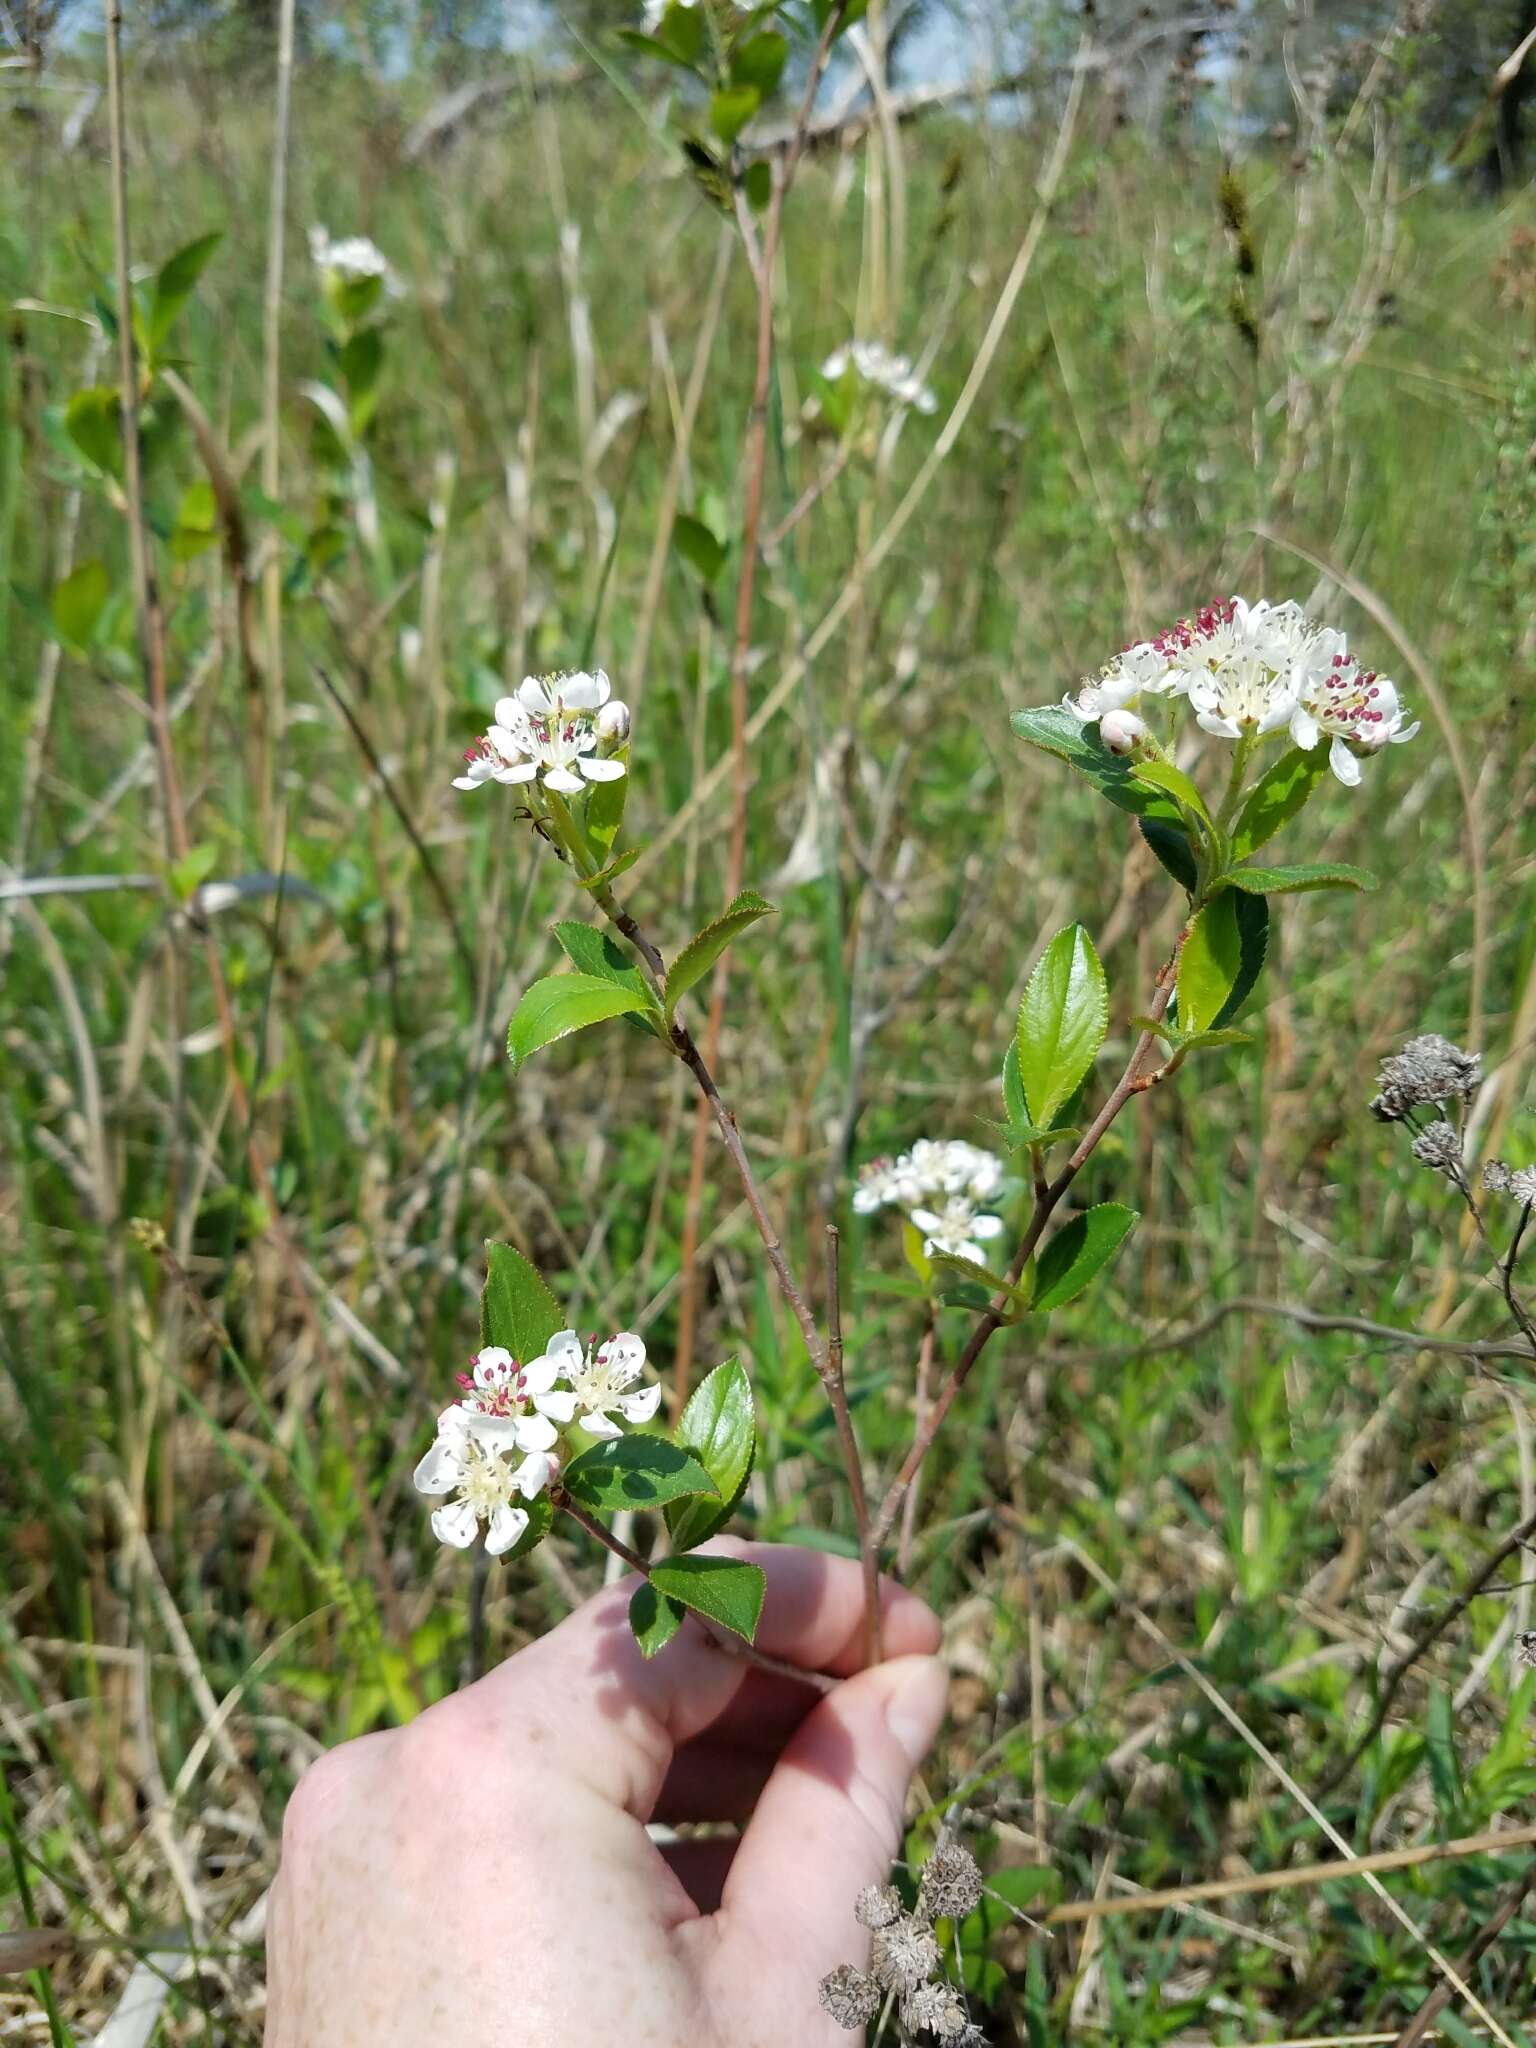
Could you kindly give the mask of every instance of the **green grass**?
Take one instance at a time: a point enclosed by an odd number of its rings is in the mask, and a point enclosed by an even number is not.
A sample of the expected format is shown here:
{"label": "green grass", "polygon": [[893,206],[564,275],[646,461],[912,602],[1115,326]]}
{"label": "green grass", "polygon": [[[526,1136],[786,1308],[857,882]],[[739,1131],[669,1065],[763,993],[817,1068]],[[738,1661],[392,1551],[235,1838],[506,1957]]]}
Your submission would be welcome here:
{"label": "green grass", "polygon": [[[986,1354],[927,1478],[915,1580],[947,1617],[956,1717],[924,1782],[935,1807],[981,1767],[973,1796],[992,1869],[1049,1865],[1038,1898],[1075,1897],[1114,1877],[1156,1887],[1330,1854],[1327,1840],[1259,1756],[1321,1783],[1366,1722],[1380,1649],[1444,1600],[1526,1510],[1531,1370],[1240,1313],[1171,1341],[1235,1295],[1483,1338],[1506,1330],[1448,1194],[1366,1112],[1375,1060],[1414,1029],[1458,1034],[1506,1064],[1505,1113],[1528,1089],[1533,972],[1529,295],[1496,272],[1530,207],[1485,208],[1368,159],[1255,156],[1241,169],[1261,267],[1256,354],[1239,333],[1213,153],[1122,137],[1090,99],[1053,221],[960,445],[846,623],[753,747],[748,875],[782,915],[738,943],[721,1079],[800,1267],[819,1272],[823,1223],[844,1224],[847,1349],[858,1428],[888,1469],[909,1434],[917,1328],[896,1231],[846,1213],[852,1160],[1000,1115],[997,1073],[1024,975],[1057,927],[1081,917],[1104,952],[1113,995],[1102,1073],[1176,928],[1159,871],[1089,792],[1011,738],[1008,714],[1058,697],[1123,642],[1229,588],[1312,599],[1397,677],[1426,728],[1348,793],[1330,784],[1288,856],[1360,861],[1386,879],[1369,897],[1278,904],[1255,1045],[1208,1056],[1135,1108],[1083,1176],[1144,1213],[1109,1277],[1051,1322]],[[505,678],[591,649],[638,704],[628,833],[652,840],[686,808],[688,824],[620,887],[669,950],[720,907],[729,779],[696,796],[727,750],[734,554],[710,592],[674,548],[638,688],[631,685],[656,523],[722,225],[644,125],[604,86],[553,109],[517,102],[444,158],[398,161],[387,121],[345,80],[301,69],[283,315],[283,526],[251,491],[258,546],[281,545],[290,721],[283,861],[324,900],[267,896],[211,920],[287,1231],[314,1273],[308,1313],[274,1242],[229,1093],[201,945],[153,890],[3,906],[6,1000],[0,1069],[0,1729],[11,1812],[0,1920],[32,1911],[140,1941],[186,1908],[147,1818],[157,1790],[219,1947],[269,1881],[288,1787],[322,1745],[407,1713],[459,1683],[470,1660],[470,1567],[438,1551],[409,1473],[475,1335],[487,1236],[520,1244],[577,1323],[637,1328],[671,1371],[692,1111],[682,1075],[619,1024],[512,1074],[501,1051],[517,994],[556,958],[549,922],[584,913],[576,892],[492,793],[446,787]],[[1437,1979],[1421,1947],[1357,1884],[1212,1909],[1222,1923],[1172,1914],[1109,1920],[1089,1948],[1010,1926],[973,1949],[997,2040],[1254,2043],[1313,2033],[1392,2032]],[[268,121],[248,80],[134,84],[134,252],[152,264],[213,226],[227,236],[177,334],[182,367],[248,486],[255,486]],[[1529,1814],[1532,1681],[1504,1639],[1531,1595],[1514,1564],[1408,1679],[1386,1735],[1326,1804],[1359,1850],[1473,1833]],[[75,560],[100,559],[114,590],[97,647],[63,654],[33,797],[27,873],[162,873],[153,776],[104,801],[144,738],[121,519],[86,479]],[[87,381],[88,328],[9,311],[0,355],[0,749],[3,812],[18,817],[43,652],[77,474],[57,410]],[[1034,135],[933,121],[906,131],[900,344],[954,402],[1033,204]],[[831,1419],[713,1150],[699,1259],[697,1371],[736,1353],[748,1364],[762,1446],[743,1521],[774,1538],[846,1541]],[[198,458],[172,406],[156,401],[149,500],[170,617],[177,760],[212,874],[262,871],[253,710],[218,550],[175,562],[165,544]],[[864,157],[810,160],[790,207],[768,476],[770,525],[825,458],[797,429],[809,375],[882,289]],[[318,443],[304,381],[335,376],[301,228],[368,231],[405,281],[369,447],[380,537],[371,548]],[[759,704],[838,595],[928,450],[937,426],[916,416],[878,468],[861,457],[832,486],[765,573],[751,690]],[[32,142],[31,173],[0,196],[0,297],[87,310],[111,296],[104,163]],[[681,502],[730,541],[751,379],[751,292],[734,257]],[[1437,1863],[1387,1880],[1429,1940],[1454,1957],[1489,1917],[1512,1859]],[[559,1539],[559,1562],[491,1570],[484,1610],[499,1657],[596,1582],[601,1559]],[[237,1953],[172,1995],[166,2039],[256,2040],[258,1970]],[[118,1995],[130,1958],[118,1951],[61,1965],[55,2038],[91,2033]],[[1535,1921],[1521,1917],[1474,1973],[1480,1995],[1510,2030],[1526,2013]],[[351,704],[444,882],[471,958],[319,675]],[[614,431],[586,447],[571,290],[593,331],[592,419]],[[1145,1617],[1231,1705],[1241,1736],[1147,1631]],[[192,1764],[213,1699],[236,1693],[226,1738]],[[202,1308],[130,1226],[163,1228]],[[1318,579],[1287,541],[1345,569],[1367,604]],[[322,571],[296,542],[335,524],[346,544]],[[1459,735],[1474,796],[1464,808],[1449,748]]]}

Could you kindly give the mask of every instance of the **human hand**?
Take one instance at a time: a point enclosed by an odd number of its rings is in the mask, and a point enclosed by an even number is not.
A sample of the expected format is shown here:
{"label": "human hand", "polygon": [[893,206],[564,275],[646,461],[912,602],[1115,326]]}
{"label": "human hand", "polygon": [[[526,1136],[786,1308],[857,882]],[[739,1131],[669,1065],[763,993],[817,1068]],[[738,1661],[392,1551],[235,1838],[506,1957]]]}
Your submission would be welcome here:
{"label": "human hand", "polygon": [[[852,1906],[861,1887],[885,1881],[900,1842],[907,1784],[943,1719],[946,1690],[935,1617],[914,1595],[882,1586],[886,1663],[858,1671],[863,1615],[861,1575],[853,1562],[795,1548],[719,1544],[762,1565],[769,1576],[758,1647],[803,1668],[852,1675],[825,1697],[719,1649],[692,1618],[655,1662],[643,1662],[626,1623],[633,1578],[602,1592],[542,1639],[406,1727],[344,1744],[306,1771],[290,1802],[270,1912],[267,2048],[416,2048],[429,2039],[450,2048],[785,2048],[845,2047],[849,2037],[817,2005],[818,1978],[860,1950]],[[740,1836],[655,1845],[643,1823],[738,1822]]]}

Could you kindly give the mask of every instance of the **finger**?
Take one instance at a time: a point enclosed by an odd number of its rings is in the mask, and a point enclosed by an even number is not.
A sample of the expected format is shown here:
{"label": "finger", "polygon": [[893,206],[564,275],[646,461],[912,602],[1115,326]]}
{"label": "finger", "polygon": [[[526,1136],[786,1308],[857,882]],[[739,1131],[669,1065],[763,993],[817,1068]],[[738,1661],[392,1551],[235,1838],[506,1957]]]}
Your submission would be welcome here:
{"label": "finger", "polygon": [[[533,1768],[532,1784],[573,1776],[641,1820],[650,1819],[676,1748],[721,1720],[739,1693],[752,1667],[721,1650],[692,1617],[657,1659],[643,1660],[628,1627],[627,1610],[634,1579],[607,1589],[545,1636],[459,1696],[459,1704],[488,1716]],[[762,1567],[768,1580],[758,1643],[765,1651],[805,1668],[834,1672],[855,1669],[860,1661],[863,1584],[854,1561],[796,1548],[722,1542],[709,1546],[718,1554],[744,1557]],[[883,1600],[893,1642],[937,1642],[938,1622],[916,1597],[893,1586]]]}
{"label": "finger", "polygon": [[711,1914],[717,1911],[739,1842],[739,1837],[731,1835],[695,1840],[683,1840],[662,1845],[661,1854],[701,1914]]}
{"label": "finger", "polygon": [[653,1818],[670,1825],[709,1821],[746,1821],[778,1761],[777,1750],[756,1750],[732,1744],[720,1745],[706,1734],[676,1750],[655,1804]]}
{"label": "finger", "polygon": [[902,1837],[905,1800],[911,1774],[927,1753],[944,1715],[948,1674],[933,1657],[907,1657],[864,1671],[821,1701],[788,1746],[763,1793],[733,1862],[722,1900],[719,1968],[738,1973],[748,1962],[772,1979],[772,1958],[784,1957],[782,2037],[803,2039],[817,1979],[841,1962],[861,1961],[865,1938],[853,1918],[854,1901],[863,1886],[886,1881]]}

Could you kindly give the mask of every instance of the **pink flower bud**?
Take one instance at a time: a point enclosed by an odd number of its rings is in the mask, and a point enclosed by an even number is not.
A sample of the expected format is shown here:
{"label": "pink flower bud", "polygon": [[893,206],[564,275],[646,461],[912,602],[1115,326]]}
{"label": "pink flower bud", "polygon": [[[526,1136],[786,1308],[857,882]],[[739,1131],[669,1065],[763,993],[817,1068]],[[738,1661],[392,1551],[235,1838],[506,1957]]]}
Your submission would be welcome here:
{"label": "pink flower bud", "polygon": [[1115,755],[1126,755],[1132,752],[1139,741],[1146,736],[1148,730],[1144,720],[1128,710],[1120,709],[1106,713],[1100,721],[1100,733],[1104,746]]}
{"label": "pink flower bud", "polygon": [[628,738],[631,727],[631,717],[627,704],[615,699],[603,705],[596,715],[596,729],[601,739],[610,743],[621,743]]}

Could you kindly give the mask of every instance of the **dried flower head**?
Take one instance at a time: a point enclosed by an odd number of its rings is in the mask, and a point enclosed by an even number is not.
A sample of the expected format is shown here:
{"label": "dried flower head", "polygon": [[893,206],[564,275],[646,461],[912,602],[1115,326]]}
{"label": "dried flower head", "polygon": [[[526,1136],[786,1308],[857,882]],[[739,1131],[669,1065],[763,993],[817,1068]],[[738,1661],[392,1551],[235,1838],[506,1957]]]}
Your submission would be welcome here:
{"label": "dried flower head", "polygon": [[850,2030],[862,2027],[878,2010],[882,2000],[880,1987],[873,1978],[845,1963],[820,1980],[817,1992],[821,2006],[839,2026]]}
{"label": "dried flower head", "polygon": [[946,1982],[922,1985],[901,2003],[900,2013],[903,2026],[909,2034],[926,2030],[943,2042],[957,2042],[967,2030],[967,2015],[960,1997]]}
{"label": "dried flower head", "polygon": [[1536,1630],[1526,1630],[1515,1634],[1515,1652],[1517,1665],[1523,1668],[1536,1669]]}
{"label": "dried flower head", "polygon": [[1437,1120],[1427,1125],[1412,1141],[1411,1152],[1421,1164],[1460,1183],[1464,1180],[1461,1138],[1454,1126],[1443,1120]]}
{"label": "dried flower head", "polygon": [[1536,1168],[1526,1167],[1512,1171],[1510,1179],[1510,1191],[1517,1201],[1526,1207],[1536,1203]]}
{"label": "dried flower head", "polygon": [[893,1924],[901,1915],[903,1910],[900,1894],[894,1886],[869,1885],[860,1892],[855,1904],[854,1915],[859,1924],[871,1930],[877,1930]]}
{"label": "dried flower head", "polygon": [[1490,1192],[1509,1192],[1512,1181],[1512,1172],[1507,1163],[1500,1160],[1488,1160],[1482,1168],[1481,1183],[1484,1190]]}
{"label": "dried flower head", "polygon": [[981,1871],[974,1857],[959,1843],[950,1843],[937,1849],[924,1867],[921,1883],[922,1908],[933,1917],[962,1919],[980,1903],[983,1888]]}
{"label": "dried flower head", "polygon": [[906,1997],[915,1991],[938,1970],[941,1958],[937,1941],[928,1925],[914,1917],[904,1916],[875,1933],[871,1954],[871,1970],[880,1984]]}
{"label": "dried flower head", "polygon": [[1482,1082],[1481,1054],[1466,1052],[1438,1034],[1423,1034],[1408,1041],[1399,1052],[1383,1061],[1378,1079],[1378,1093],[1369,1106],[1373,1115],[1383,1121],[1402,1121],[1414,1108],[1469,1098]]}

